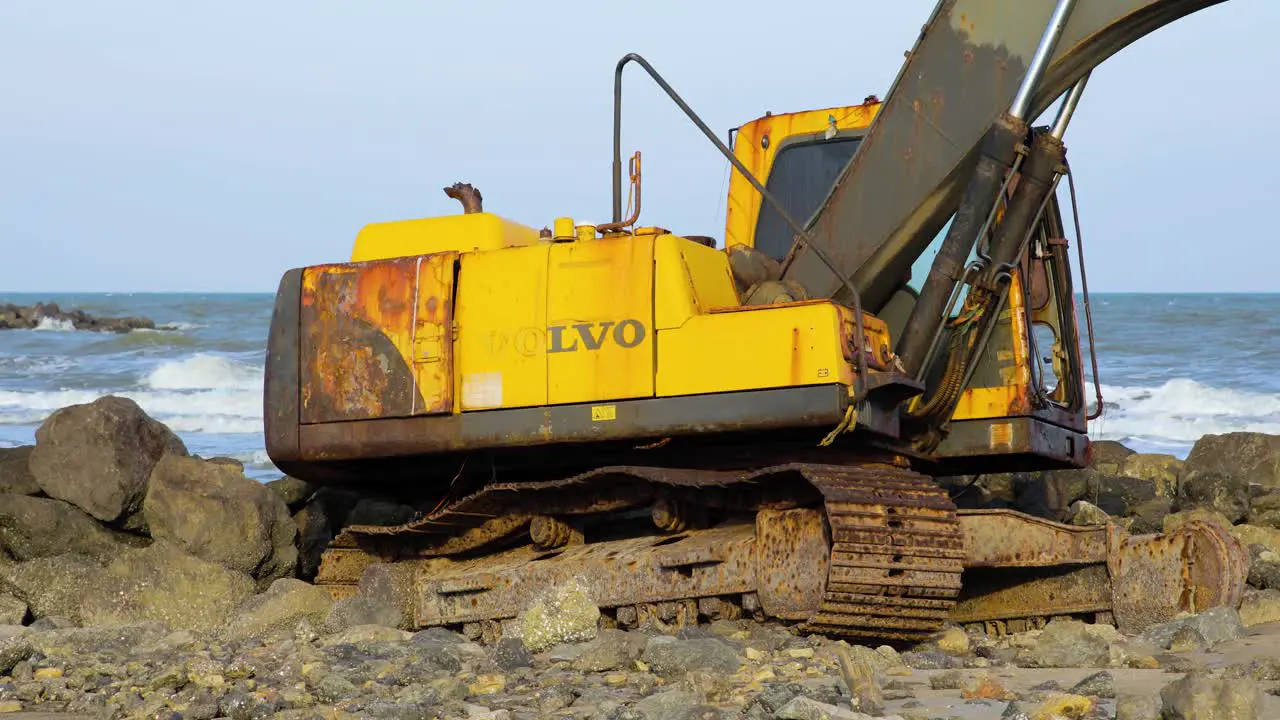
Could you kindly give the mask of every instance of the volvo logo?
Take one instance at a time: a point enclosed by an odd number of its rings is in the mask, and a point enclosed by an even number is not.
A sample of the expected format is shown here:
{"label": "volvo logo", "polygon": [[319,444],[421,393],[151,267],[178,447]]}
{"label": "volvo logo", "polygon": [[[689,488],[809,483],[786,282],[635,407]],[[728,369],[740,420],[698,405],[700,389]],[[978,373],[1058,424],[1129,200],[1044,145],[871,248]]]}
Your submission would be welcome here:
{"label": "volvo logo", "polygon": [[625,319],[618,322],[611,321],[548,326],[548,353],[574,352],[582,350],[593,351],[598,350],[610,341],[622,348],[632,348],[642,344],[647,331],[642,323],[634,319]]}

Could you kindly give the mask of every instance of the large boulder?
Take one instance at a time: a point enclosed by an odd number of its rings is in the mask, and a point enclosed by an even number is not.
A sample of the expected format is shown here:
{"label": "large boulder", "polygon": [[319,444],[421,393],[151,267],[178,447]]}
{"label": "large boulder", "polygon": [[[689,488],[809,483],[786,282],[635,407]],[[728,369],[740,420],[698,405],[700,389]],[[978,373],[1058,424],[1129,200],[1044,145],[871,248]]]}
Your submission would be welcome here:
{"label": "large boulder", "polygon": [[297,546],[298,550],[297,576],[303,579],[310,580],[315,577],[319,568],[323,553],[334,536],[334,532],[324,505],[320,500],[311,500],[293,515],[293,520],[298,530]]}
{"label": "large boulder", "polygon": [[1257,683],[1251,678],[1225,679],[1214,678],[1203,672],[1193,672],[1165,687],[1160,691],[1163,707],[1163,717],[1167,720],[1255,720],[1263,706],[1263,695]]}
{"label": "large boulder", "polygon": [[1280,436],[1238,432],[1221,435],[1207,435],[1198,440],[1187,458],[1180,477],[1180,498],[1184,506],[1201,506],[1216,509],[1234,523],[1247,516],[1254,485],[1263,490],[1280,489]]}
{"label": "large boulder", "polygon": [[297,560],[297,550],[294,544],[298,529],[281,497],[262,484],[248,478],[235,466],[204,461],[198,458],[169,455],[155,465],[144,505],[145,516],[153,537],[174,542],[198,557],[253,576],[263,588],[275,579],[293,575]]}
{"label": "large boulder", "polygon": [[299,510],[310,501],[317,491],[316,487],[305,481],[290,476],[287,476],[267,482],[266,486],[278,494],[291,511],[295,512]]}
{"label": "large boulder", "polygon": [[1247,521],[1251,525],[1275,528],[1280,528],[1280,492],[1272,492],[1252,499]]}
{"label": "large boulder", "polygon": [[296,579],[287,578],[276,580],[266,592],[249,598],[235,611],[233,619],[223,631],[227,639],[268,638],[292,633],[299,622],[305,619],[314,627],[320,627],[332,610],[334,602],[328,591]]}
{"label": "large boulder", "polygon": [[107,566],[91,576],[81,604],[81,616],[86,624],[107,627],[128,626],[150,621],[160,622],[172,629],[211,631],[226,626],[236,608],[253,593],[254,584],[248,575],[199,558],[168,542],[158,541],[147,548],[123,553]]}
{"label": "large boulder", "polygon": [[140,512],[149,477],[155,464],[165,455],[185,456],[187,451],[181,440],[164,425],[148,416],[133,400],[108,395],[86,404],[68,406],[53,412],[36,431],[36,445],[29,459],[30,469],[41,489],[49,496],[72,503],[99,520],[131,529],[145,528]]}
{"label": "large boulder", "polygon": [[1105,474],[1116,475],[1123,474],[1124,467],[1129,458],[1134,455],[1135,451],[1116,441],[1099,440],[1090,442],[1090,456],[1089,467]]}
{"label": "large boulder", "polygon": [[0,493],[10,493],[24,495],[32,495],[40,492],[40,488],[30,470],[28,461],[34,446],[22,446],[14,448],[0,448]]}
{"label": "large boulder", "polygon": [[81,601],[86,592],[97,592],[90,579],[102,568],[96,559],[74,554],[66,554],[57,556],[37,558],[5,569],[0,577],[0,587],[27,604],[32,615],[37,618],[50,617],[63,617],[78,621],[81,617]]}
{"label": "large boulder", "polygon": [[1135,453],[1124,458],[1120,474],[1126,477],[1149,481],[1156,496],[1173,500],[1177,498],[1178,480],[1185,462],[1175,456],[1166,454],[1149,454]]}
{"label": "large boulder", "polygon": [[124,548],[146,544],[146,539],[106,528],[75,506],[59,500],[12,494],[0,494],[0,554],[6,554],[20,561],[69,553],[77,553],[105,559],[112,557]]}
{"label": "large boulder", "polygon": [[589,641],[596,637],[600,615],[599,609],[579,583],[569,582],[554,588],[543,596],[536,599],[532,604],[519,618],[521,638],[526,648],[532,652],[540,652],[560,643]]}

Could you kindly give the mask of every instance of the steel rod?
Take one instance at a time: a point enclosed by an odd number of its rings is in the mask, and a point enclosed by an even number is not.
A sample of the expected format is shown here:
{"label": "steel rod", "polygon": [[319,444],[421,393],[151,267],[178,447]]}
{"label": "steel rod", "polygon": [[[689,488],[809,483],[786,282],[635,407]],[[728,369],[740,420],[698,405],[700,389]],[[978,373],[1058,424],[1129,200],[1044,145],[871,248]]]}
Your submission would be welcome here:
{"label": "steel rod", "polygon": [[1045,30],[1029,64],[1026,73],[1010,107],[1009,114],[1014,117],[1025,120],[1036,89],[1043,77],[1074,4],[1074,0],[1059,0],[1050,18]]}

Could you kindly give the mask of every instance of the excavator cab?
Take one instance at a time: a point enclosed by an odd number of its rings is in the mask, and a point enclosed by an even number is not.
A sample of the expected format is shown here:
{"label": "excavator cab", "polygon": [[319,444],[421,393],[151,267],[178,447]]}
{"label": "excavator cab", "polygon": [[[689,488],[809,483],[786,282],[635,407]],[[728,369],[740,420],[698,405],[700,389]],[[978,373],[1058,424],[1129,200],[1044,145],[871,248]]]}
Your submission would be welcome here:
{"label": "excavator cab", "polygon": [[[1023,258],[1011,272],[1008,300],[938,443],[926,452],[912,453],[938,475],[1084,466],[1087,461],[1087,411],[1068,244],[1056,195],[1050,199]],[[805,222],[818,211],[855,153],[882,105],[873,95],[862,104],[779,114],[768,113],[732,131],[733,153],[795,219]],[[725,234],[725,247],[749,247],[782,264],[794,247],[795,235],[741,172],[730,177]],[[863,308],[885,323],[894,346],[913,308],[936,251],[950,226],[948,221],[881,307]],[[926,388],[936,387],[944,376],[945,353],[936,353],[923,375]],[[959,317],[964,297],[962,292],[948,316],[952,322]],[[945,348],[951,335],[945,324],[937,345]],[[977,247],[968,259],[976,260]]]}

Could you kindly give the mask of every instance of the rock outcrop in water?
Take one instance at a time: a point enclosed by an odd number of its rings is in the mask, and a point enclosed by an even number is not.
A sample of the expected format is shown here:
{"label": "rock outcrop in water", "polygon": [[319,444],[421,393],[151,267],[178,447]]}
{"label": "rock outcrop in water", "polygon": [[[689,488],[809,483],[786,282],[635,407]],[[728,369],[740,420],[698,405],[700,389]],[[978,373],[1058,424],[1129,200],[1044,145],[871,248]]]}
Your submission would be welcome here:
{"label": "rock outcrop in water", "polygon": [[953,626],[915,647],[864,647],[804,634],[782,624],[727,620],[683,630],[660,622],[629,632],[611,626],[584,589],[566,586],[520,610],[499,640],[434,628],[416,632],[403,609],[407,580],[389,565],[370,566],[356,595],[335,601],[326,589],[310,583],[325,544],[348,523],[401,523],[414,509],[284,479],[259,485],[232,460],[192,457],[176,436],[126,399],[108,398],[56,412],[37,433],[36,447],[0,450],[0,711],[47,710],[115,718],[564,718],[640,719],[933,718],[961,714],[967,718],[1202,717],[1280,717],[1280,522],[1280,495],[1273,480],[1280,458],[1277,439],[1243,433],[1204,439],[1186,463],[1169,456],[1135,454],[1120,445],[1100,443],[1089,469],[945,479],[963,506],[1005,506],[1076,522],[1115,520],[1135,531],[1166,531],[1195,516],[1216,518],[1251,547],[1250,593],[1239,611],[1225,607],[1126,636],[1110,627],[1060,617],[1039,630],[997,638]]}
{"label": "rock outcrop in water", "polygon": [[124,333],[139,329],[158,330],[168,330],[177,329],[172,326],[157,326],[153,320],[142,317],[99,317],[78,309],[64,311],[55,303],[38,303],[28,306],[22,306],[6,303],[0,303],[0,330],[11,329],[68,329],[103,332]]}

